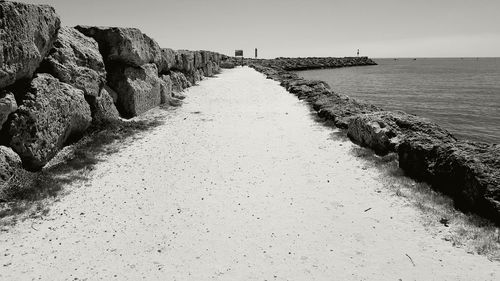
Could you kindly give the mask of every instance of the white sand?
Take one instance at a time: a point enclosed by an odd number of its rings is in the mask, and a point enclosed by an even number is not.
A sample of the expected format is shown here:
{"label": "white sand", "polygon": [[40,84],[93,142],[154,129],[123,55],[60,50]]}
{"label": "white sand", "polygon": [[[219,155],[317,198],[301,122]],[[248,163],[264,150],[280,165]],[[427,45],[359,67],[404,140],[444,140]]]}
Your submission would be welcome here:
{"label": "white sand", "polygon": [[187,91],[187,102],[173,113],[155,109],[148,114],[165,116],[165,124],[149,132],[96,166],[90,181],[71,187],[72,191],[53,205],[49,214],[41,220],[27,220],[7,232],[0,233],[0,280],[26,280],[40,277],[44,280],[83,279],[128,280],[305,280],[500,280],[500,265],[480,256],[469,254],[426,230],[420,220],[421,214],[399,197],[390,194],[380,181],[378,172],[350,154],[351,143],[332,137],[332,129],[321,126],[312,119],[307,106],[288,93],[275,82],[248,68],[226,70],[217,78],[206,80]]}

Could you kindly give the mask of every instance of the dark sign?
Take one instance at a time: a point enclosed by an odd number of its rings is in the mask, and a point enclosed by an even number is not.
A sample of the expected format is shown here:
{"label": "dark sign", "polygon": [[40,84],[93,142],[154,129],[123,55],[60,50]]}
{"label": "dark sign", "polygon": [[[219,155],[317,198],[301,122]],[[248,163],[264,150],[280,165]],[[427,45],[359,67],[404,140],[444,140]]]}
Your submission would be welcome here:
{"label": "dark sign", "polygon": [[239,56],[243,57],[243,50],[235,50],[235,56]]}

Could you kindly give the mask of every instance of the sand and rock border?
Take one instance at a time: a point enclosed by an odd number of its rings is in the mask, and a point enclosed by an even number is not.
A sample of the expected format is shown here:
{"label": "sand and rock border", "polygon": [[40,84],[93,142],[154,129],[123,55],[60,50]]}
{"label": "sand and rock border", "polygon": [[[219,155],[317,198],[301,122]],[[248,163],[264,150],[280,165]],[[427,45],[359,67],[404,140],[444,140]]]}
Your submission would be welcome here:
{"label": "sand and rock border", "polygon": [[74,27],[61,26],[61,21],[54,8],[47,5],[36,5],[0,0],[0,47],[3,51],[0,57],[0,149],[3,155],[0,159],[0,191],[9,186],[9,181],[19,168],[34,172],[41,170],[63,147],[80,139],[90,131],[102,128],[104,124],[134,117],[160,105],[178,106],[182,104],[182,91],[206,77],[211,77],[220,72],[220,62],[226,56],[208,51],[174,50],[160,47],[156,41],[135,28],[78,26]]}
{"label": "sand and rock border", "polygon": [[[439,125],[423,118],[400,111],[386,111],[376,106],[336,93],[324,82],[303,79],[291,71],[317,68],[355,66],[376,64],[368,58],[301,58],[291,59],[280,58],[272,60],[245,60],[246,64],[279,83],[291,93],[304,100],[322,117],[345,131],[350,139],[355,143],[373,150],[381,156],[393,153],[398,155],[400,168],[412,178],[430,183],[432,187],[452,197],[457,208],[467,212],[474,212],[495,222],[500,225],[500,145],[460,140]],[[337,63],[326,65],[324,61]],[[311,65],[318,62],[317,67]]]}

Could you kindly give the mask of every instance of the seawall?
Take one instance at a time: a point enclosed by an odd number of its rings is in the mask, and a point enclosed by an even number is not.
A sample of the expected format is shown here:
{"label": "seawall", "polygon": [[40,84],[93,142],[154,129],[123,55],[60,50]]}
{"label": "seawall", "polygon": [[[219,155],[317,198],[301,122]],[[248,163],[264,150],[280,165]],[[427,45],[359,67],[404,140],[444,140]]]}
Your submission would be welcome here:
{"label": "seawall", "polygon": [[[334,92],[326,82],[303,79],[288,70],[308,69],[315,68],[303,63],[305,61],[312,63],[312,59],[281,59],[257,61],[247,61],[248,65],[272,79],[277,81],[291,93],[304,100],[322,117],[344,130],[353,142],[373,150],[381,156],[391,153],[397,153],[400,168],[410,177],[430,183],[432,187],[450,196],[454,201],[457,208],[467,212],[476,212],[500,225],[500,145],[458,140],[449,132],[438,125],[423,118],[400,111],[386,111],[382,108]],[[333,67],[352,66],[351,58],[344,58]],[[324,68],[323,64],[316,68]]]}
{"label": "seawall", "polygon": [[226,57],[218,53],[207,51],[174,50],[160,47],[156,41],[135,28],[79,26],[73,27],[61,26],[61,21],[54,8],[49,6],[0,1],[0,47],[3,51],[0,57],[0,187],[7,185],[17,168],[38,171],[56,155],[68,142],[78,140],[91,128],[117,120],[132,118],[160,105],[177,106],[182,105],[182,91],[206,77],[211,77],[220,72],[220,61]]}

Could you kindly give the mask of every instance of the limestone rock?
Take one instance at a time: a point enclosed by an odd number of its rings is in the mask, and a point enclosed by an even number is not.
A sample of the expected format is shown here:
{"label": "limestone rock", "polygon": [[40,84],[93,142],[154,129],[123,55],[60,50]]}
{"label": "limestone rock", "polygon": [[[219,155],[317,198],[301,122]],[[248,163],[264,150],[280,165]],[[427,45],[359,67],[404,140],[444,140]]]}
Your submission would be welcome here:
{"label": "limestone rock", "polygon": [[313,102],[313,108],[318,111],[318,115],[323,118],[333,121],[336,126],[343,129],[347,129],[352,118],[355,118],[359,114],[365,114],[377,111],[381,111],[381,108],[367,103],[361,102],[347,96],[334,93],[330,95],[320,97]]}
{"label": "limestone rock", "polygon": [[183,73],[173,71],[175,72],[171,72],[170,77],[172,81],[172,89],[174,93],[179,93],[183,91],[185,89],[191,86],[191,84],[187,79]]}
{"label": "limestone rock", "polygon": [[19,156],[11,149],[7,147],[3,146],[0,146],[0,188],[2,184],[3,183],[7,181],[8,181],[15,171],[17,169],[21,168],[21,160]]}
{"label": "limestone rock", "polygon": [[161,103],[164,104],[169,102],[172,98],[172,81],[169,75],[163,75],[159,78],[161,78]]}
{"label": "limestone rock", "polygon": [[157,42],[141,32],[139,29],[133,28],[105,27],[75,26],[76,29],[85,35],[91,37],[97,41],[101,53],[106,63],[111,62],[120,62],[131,66],[140,67],[145,64],[154,63],[157,65],[162,65],[162,57],[161,50]]}
{"label": "limestone rock", "polygon": [[16,111],[18,108],[15,98],[13,94],[9,92],[5,92],[2,94],[0,94],[0,129],[1,131],[3,125],[7,120],[10,114]]}
{"label": "limestone rock", "polygon": [[40,169],[59,151],[68,140],[80,136],[91,124],[91,114],[89,106],[85,99],[82,91],[60,81],[48,74],[39,74],[33,79],[20,107],[12,116],[9,128],[10,147],[19,154],[26,168],[32,170]]}
{"label": "limestone rock", "polygon": [[384,155],[390,152],[396,152],[399,145],[408,133],[414,133],[425,134],[433,138],[445,141],[454,141],[455,139],[450,133],[436,124],[429,121],[423,118],[408,114],[401,111],[381,111],[367,114],[361,114],[355,117],[349,122],[347,134],[352,141],[362,146],[368,147],[374,150],[378,155]]}
{"label": "limestone rock", "polygon": [[500,146],[495,144],[476,143],[461,141],[452,142],[452,141],[445,142],[427,135],[414,133],[406,137],[399,147],[399,164],[408,176],[431,183],[433,187],[450,195],[455,201],[456,206],[467,211],[475,211],[500,223]]}
{"label": "limestone rock", "polygon": [[178,64],[177,63],[176,69],[177,69],[186,74],[188,74],[193,73],[195,69],[194,64],[194,52],[187,50],[178,50],[177,52],[180,56],[180,60],[177,60]]}
{"label": "limestone rock", "polygon": [[57,32],[60,26],[60,20],[52,7],[44,5],[36,5],[2,1],[0,4],[0,89],[8,86],[23,78],[31,78],[36,69],[52,47],[52,45],[57,36]]}
{"label": "limestone rock", "polygon": [[200,68],[206,63],[203,59],[202,55],[202,51],[195,51],[193,52],[194,60],[193,64],[195,69],[199,69]]}
{"label": "limestone rock", "polygon": [[117,107],[122,116],[126,118],[131,118],[144,112],[161,104],[161,81],[158,76],[158,71],[155,64],[147,64],[140,67],[130,67],[114,66],[113,69],[108,72],[108,84],[117,94]]}
{"label": "limestone rock", "polygon": [[174,68],[177,64],[177,53],[175,50],[167,48],[163,48],[165,49],[161,49],[162,59],[162,63],[160,68],[159,66],[159,73],[162,74],[167,72]]}
{"label": "limestone rock", "polygon": [[116,120],[120,118],[119,113],[114,103],[112,95],[116,94],[112,89],[105,85],[101,90],[99,95],[95,97],[93,96],[88,96],[87,100],[90,106],[92,114],[92,121],[97,124],[106,122],[112,120]]}
{"label": "limestone rock", "polygon": [[43,62],[43,70],[57,78],[61,81],[69,84],[83,91],[88,96],[98,97],[106,77],[106,72],[102,56],[99,52],[99,48],[97,42],[92,38],[85,36],[74,28],[70,27],[62,27],[54,44],[54,46],[49,55]]}

